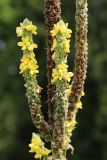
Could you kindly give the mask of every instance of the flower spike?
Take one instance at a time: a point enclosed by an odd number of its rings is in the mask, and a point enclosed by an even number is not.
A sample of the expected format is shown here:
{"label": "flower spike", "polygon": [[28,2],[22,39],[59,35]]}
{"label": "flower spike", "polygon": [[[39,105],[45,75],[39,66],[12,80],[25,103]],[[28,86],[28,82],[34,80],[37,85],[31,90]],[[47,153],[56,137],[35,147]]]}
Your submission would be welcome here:
{"label": "flower spike", "polygon": [[28,20],[29,19],[25,19],[20,25],[20,26],[16,28],[16,32],[18,37],[21,37],[21,42],[18,42],[18,46],[20,46],[23,52],[23,55],[21,59],[20,70],[20,74],[24,77],[26,90],[26,95],[28,99],[28,103],[30,108],[31,114],[32,119],[35,125],[38,129],[40,133],[44,136],[45,135],[49,137],[48,135],[49,131],[48,124],[45,122],[44,117],[41,111],[41,105],[40,96],[41,88],[38,84],[37,79],[37,75],[39,72],[39,67],[36,60],[34,52],[33,53],[34,48],[37,48],[37,44],[34,44],[33,39],[33,34],[36,35],[37,33],[37,27],[32,24],[33,23]]}

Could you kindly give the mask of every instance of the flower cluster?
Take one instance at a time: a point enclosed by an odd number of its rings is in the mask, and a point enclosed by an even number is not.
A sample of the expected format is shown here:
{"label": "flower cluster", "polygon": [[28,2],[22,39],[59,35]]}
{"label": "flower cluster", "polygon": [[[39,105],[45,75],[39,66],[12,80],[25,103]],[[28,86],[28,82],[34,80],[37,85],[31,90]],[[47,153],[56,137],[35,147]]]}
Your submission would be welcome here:
{"label": "flower cluster", "polygon": [[[18,37],[21,37],[21,42],[18,42],[18,46],[20,46],[23,52],[23,55],[21,59],[20,70],[20,74],[22,74],[24,78],[25,82],[24,87],[25,85],[26,91],[26,95],[27,97],[30,110],[32,119],[34,123],[34,124],[43,137],[44,137],[44,135],[48,137],[48,135],[49,131],[47,122],[44,119],[44,117],[41,111],[41,107],[40,94],[42,88],[39,85],[36,76],[39,71],[38,72],[38,67],[37,60],[36,60],[34,52],[33,53],[34,48],[37,48],[37,44],[34,44],[33,41],[33,34],[36,35],[37,33],[37,27],[32,24],[28,19],[26,19],[19,25],[21,26],[16,28],[16,32]],[[35,153],[35,158],[37,159],[41,159],[42,157],[46,158],[51,151],[44,147],[44,144],[40,138],[39,135],[33,134],[31,144],[28,146],[31,148],[30,152],[33,153]],[[44,130],[43,128],[44,125]],[[42,133],[41,131],[42,129]]]}
{"label": "flower cluster", "polygon": [[52,78],[52,83],[53,83],[58,80],[61,81],[59,80],[63,80],[62,79],[67,81],[70,82],[71,78],[73,75],[73,73],[72,72],[68,72],[68,65],[63,63],[61,64],[60,64],[56,67],[58,68],[53,69],[52,77],[53,79]]}
{"label": "flower cluster", "polygon": [[[54,26],[52,31],[51,29],[51,35],[53,38],[53,43],[51,49],[53,52],[52,58],[55,64],[55,68],[52,69],[52,84],[55,84],[57,93],[56,94],[56,101],[55,103],[56,107],[54,118],[56,120],[58,119],[60,122],[54,121],[56,129],[55,127],[54,134],[56,138],[57,135],[57,141],[53,143],[57,149],[59,146],[59,150],[61,147],[63,151],[67,149],[68,142],[69,144],[70,139],[67,135],[66,130],[66,123],[68,111],[69,104],[69,100],[71,85],[69,85],[71,78],[73,75],[73,73],[72,72],[68,72],[68,68],[67,61],[68,54],[66,54],[70,52],[70,42],[69,37],[70,39],[72,31],[69,29],[68,28],[68,24],[66,24],[61,20],[56,24]],[[63,131],[63,134],[59,134],[62,133]],[[62,156],[61,159],[63,159]],[[56,153],[59,154],[61,153]],[[59,132],[56,132],[57,131]]]}
{"label": "flower cluster", "polygon": [[68,29],[67,26],[68,28],[68,23],[65,24],[63,21],[64,20],[59,20],[61,21],[56,24],[54,24],[53,31],[52,29],[51,34],[53,37],[58,35],[59,34],[63,35],[67,38],[70,38],[71,36],[72,30]]}
{"label": "flower cluster", "polygon": [[32,22],[31,22],[27,19],[25,19],[23,23],[20,23],[20,27],[18,27],[16,28],[16,32],[18,37],[21,37],[21,41],[19,43],[18,41],[18,46],[20,46],[23,52],[23,55],[21,60],[20,69],[20,73],[24,75],[25,73],[29,73],[31,76],[36,75],[37,72],[38,74],[38,67],[37,62],[35,58],[34,51],[33,53],[34,48],[37,48],[37,44],[34,44],[32,38],[32,34],[36,35],[37,33],[37,27],[32,24]]}
{"label": "flower cluster", "polygon": [[[22,24],[24,23],[20,23],[20,26],[16,28],[16,32],[18,37],[23,37],[25,33],[25,32],[29,32],[35,35],[37,34],[37,27],[32,24],[32,22],[29,22],[29,25],[28,23],[24,25]],[[28,21],[26,18],[26,23]]]}
{"label": "flower cluster", "polygon": [[[68,136],[68,141],[70,144],[70,138],[72,134],[72,132],[76,125],[77,124],[76,119],[76,114],[78,110],[78,109],[82,109],[82,102],[80,101],[78,101],[75,106],[75,108],[73,112],[72,113],[72,118],[71,119],[67,119],[65,124],[66,128],[67,138]],[[86,95],[85,94],[82,90],[81,95],[82,96]],[[72,96],[72,92],[71,90],[71,94]]]}
{"label": "flower cluster", "polygon": [[30,75],[34,75],[34,74],[38,73],[38,67],[36,59],[34,59],[34,54],[33,52],[30,56],[28,55],[24,55],[21,60],[20,69],[20,74],[21,74],[28,71],[30,74]]}
{"label": "flower cluster", "polygon": [[44,147],[44,143],[39,136],[40,135],[38,135],[34,133],[32,135],[31,145],[30,143],[29,146],[31,148],[29,152],[34,153],[35,153],[35,158],[37,159],[41,159],[41,158],[49,155],[50,152],[51,154],[51,150],[48,149]]}
{"label": "flower cluster", "polygon": [[61,19],[56,25],[55,23],[52,31],[51,29],[51,34],[54,39],[53,38],[53,43],[51,49],[51,50],[55,52],[54,53],[52,56],[52,58],[55,62],[55,67],[52,72],[52,83],[54,83],[58,81],[65,80],[69,82],[70,82],[71,78],[73,75],[73,73],[72,72],[68,72],[68,65],[66,64],[67,62],[67,54],[65,54],[70,52],[70,41],[69,39],[71,36],[72,31],[71,30],[66,27],[68,27],[68,23],[65,24]]}
{"label": "flower cluster", "polygon": [[80,101],[79,100],[76,104],[76,108],[78,109],[82,109],[82,102]]}
{"label": "flower cluster", "polygon": [[22,37],[22,41],[20,42],[18,42],[18,46],[22,47],[22,50],[24,51],[28,50],[26,51],[33,51],[34,48],[37,48],[37,44],[33,44],[29,41],[29,37],[27,35],[26,37]]}
{"label": "flower cluster", "polygon": [[69,53],[70,51],[69,47],[70,49],[70,42],[69,38],[71,37],[72,30],[68,29],[67,26],[68,28],[68,23],[65,24],[62,20],[58,23],[53,25],[55,26],[54,27],[52,31],[51,30],[51,35],[55,38],[53,42],[52,48],[51,49],[52,51],[56,49],[56,48],[60,48],[58,49],[63,50],[64,53]]}
{"label": "flower cluster", "polygon": [[76,123],[76,118],[74,114],[71,120],[67,120],[66,123],[66,127],[67,135],[70,136],[71,136],[72,129],[74,128],[77,122]]}
{"label": "flower cluster", "polygon": [[[82,103],[83,102],[79,101],[75,104],[75,109],[73,110],[71,119],[67,118],[66,123],[65,121],[65,126],[66,134],[64,138],[64,145],[63,145],[65,149],[67,149],[65,148],[71,149],[71,154],[73,154],[74,150],[73,146],[70,144],[71,140],[72,132],[76,126],[77,122],[76,121],[76,116],[78,109],[82,109]],[[72,97],[72,89],[71,91],[72,85],[69,85],[68,89],[66,89],[66,94],[68,91],[68,96],[70,94]],[[81,95],[82,96],[86,95],[85,94],[82,90]]]}

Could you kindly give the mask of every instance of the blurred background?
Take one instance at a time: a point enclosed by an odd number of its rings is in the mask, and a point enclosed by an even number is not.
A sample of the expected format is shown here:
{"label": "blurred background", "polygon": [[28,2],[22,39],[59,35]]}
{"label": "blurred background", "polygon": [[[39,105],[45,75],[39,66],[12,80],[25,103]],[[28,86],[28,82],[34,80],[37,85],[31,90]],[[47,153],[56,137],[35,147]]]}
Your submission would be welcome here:
{"label": "blurred background", "polygon": [[[44,87],[44,91],[42,93],[43,110],[46,114],[46,91],[47,87],[46,68],[46,58],[45,41],[44,22],[44,18],[43,14],[44,10],[44,0],[0,0],[0,160],[33,160],[33,155],[28,154],[28,145],[31,139],[31,135],[35,130],[31,120],[29,109],[27,105],[27,99],[25,95],[25,91],[23,78],[19,74],[19,69],[20,59],[22,55],[20,50],[17,45],[18,40],[16,37],[15,29],[23,19],[27,17],[35,23],[38,27],[38,35],[34,39],[35,42],[38,43],[39,47],[36,51],[37,58],[39,62],[40,68],[40,73],[38,78],[40,86]],[[88,36],[89,40],[89,55],[88,70],[87,79],[85,87],[85,91],[86,95],[83,99],[83,110],[79,112],[77,118],[78,124],[73,134],[72,143],[75,149],[75,153],[74,156],[67,158],[70,160],[107,160],[107,82],[107,72],[106,74],[107,66],[107,26],[107,0],[99,0],[95,1],[91,0],[89,2],[89,32]],[[75,10],[75,2],[70,0],[62,0],[62,16],[65,22],[69,22],[69,26],[72,28],[73,32],[71,43],[71,54],[68,60],[70,67],[73,68],[74,48],[75,16],[74,18]]]}

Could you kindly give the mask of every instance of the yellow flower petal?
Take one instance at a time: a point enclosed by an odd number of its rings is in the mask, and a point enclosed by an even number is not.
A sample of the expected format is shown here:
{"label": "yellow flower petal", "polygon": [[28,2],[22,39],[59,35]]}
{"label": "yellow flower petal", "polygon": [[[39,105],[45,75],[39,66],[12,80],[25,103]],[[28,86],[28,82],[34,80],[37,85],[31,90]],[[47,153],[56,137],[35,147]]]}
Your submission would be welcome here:
{"label": "yellow flower petal", "polygon": [[78,109],[82,109],[82,102],[80,100],[76,105],[76,106]]}
{"label": "yellow flower petal", "polygon": [[31,24],[27,26],[26,25],[26,30],[30,32],[31,32],[31,33],[36,35],[37,34],[36,29],[37,31],[37,27]]}
{"label": "yellow flower petal", "polygon": [[17,27],[16,29],[16,33],[18,37],[21,37],[23,35],[23,31],[22,27]]}
{"label": "yellow flower petal", "polygon": [[33,133],[31,143],[29,146],[31,148],[30,152],[33,153],[35,153],[35,158],[41,159],[42,157],[47,156],[48,156],[49,152],[50,154],[51,152],[52,151],[44,147],[44,144],[39,136],[39,135]]}
{"label": "yellow flower petal", "polygon": [[83,92],[82,90],[81,96],[85,96],[84,90]]}

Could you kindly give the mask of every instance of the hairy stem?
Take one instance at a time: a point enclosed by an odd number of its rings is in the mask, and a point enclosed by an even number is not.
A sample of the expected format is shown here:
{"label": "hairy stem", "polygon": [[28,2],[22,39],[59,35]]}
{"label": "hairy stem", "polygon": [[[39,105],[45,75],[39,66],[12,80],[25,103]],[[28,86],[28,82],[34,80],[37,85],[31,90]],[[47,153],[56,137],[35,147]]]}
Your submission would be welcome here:
{"label": "hairy stem", "polygon": [[47,66],[48,74],[47,72],[48,82],[48,105],[49,121],[50,125],[54,126],[53,125],[54,122],[53,117],[53,110],[55,99],[54,100],[55,94],[55,85],[51,84],[52,72],[53,66],[54,68],[54,63],[52,59],[53,50],[52,52],[51,49],[53,41],[53,38],[50,33],[50,32],[52,29],[54,25],[55,24],[61,19],[61,15],[60,0],[45,0],[45,14],[44,12],[45,18],[45,24],[46,36],[46,40],[47,56]]}
{"label": "hairy stem", "polygon": [[27,92],[26,94],[28,98],[28,101],[30,109],[32,120],[35,126],[39,131],[42,137],[44,137],[50,139],[51,136],[49,127],[47,123],[44,119],[44,117],[41,111],[41,102],[40,97],[41,99],[40,94],[40,88],[38,84],[37,83],[37,79],[36,81],[35,77],[27,77],[29,78],[25,78],[25,83],[26,81],[25,85]]}
{"label": "hairy stem", "polygon": [[70,98],[70,103],[68,115],[68,119],[72,119],[73,112],[75,112],[75,107],[77,102],[80,100],[82,91],[84,90],[84,85],[86,77],[87,68],[87,64],[88,46],[87,40],[88,24],[88,19],[87,10],[88,12],[87,4],[87,0],[76,0],[76,16],[75,14],[76,20],[76,26],[75,43],[76,53],[75,60],[74,75],[72,83],[72,92]]}

